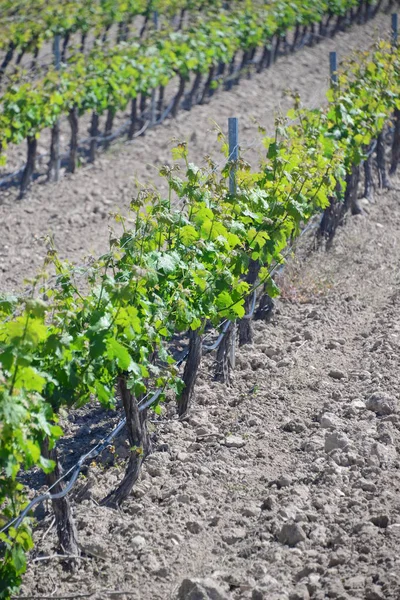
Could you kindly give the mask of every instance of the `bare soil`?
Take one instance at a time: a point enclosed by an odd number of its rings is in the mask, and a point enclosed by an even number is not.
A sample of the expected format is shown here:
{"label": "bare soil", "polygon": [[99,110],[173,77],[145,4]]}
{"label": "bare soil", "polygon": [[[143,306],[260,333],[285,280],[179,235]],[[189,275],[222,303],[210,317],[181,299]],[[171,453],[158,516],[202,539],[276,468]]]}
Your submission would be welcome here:
{"label": "bare soil", "polygon": [[[376,196],[376,204],[364,202],[365,214],[351,219],[340,229],[331,252],[299,252],[281,276],[282,295],[271,323],[257,322],[254,345],[239,349],[233,387],[229,389],[211,380],[211,357],[204,362],[196,388],[194,406],[188,422],[177,422],[173,403],[165,405],[163,415],[151,424],[156,452],[146,461],[140,482],[120,512],[98,506],[99,502],[122,477],[123,462],[108,453],[99,463],[91,465],[72,503],[84,555],[75,574],[65,571],[56,557],[55,529],[48,531],[51,516],[42,521],[35,534],[37,545],[26,574],[22,594],[78,597],[77,593],[92,593],[95,599],[112,597],[106,591],[127,592],[121,598],[165,600],[202,598],[286,600],[335,598],[345,600],[397,600],[400,596],[400,568],[398,550],[400,535],[399,469],[400,419],[398,356],[400,344],[400,248],[399,179],[392,180],[397,189]],[[90,443],[91,438],[98,439],[98,422],[78,415],[69,417],[68,433]]]}
{"label": "bare soil", "polygon": [[[30,557],[21,595],[30,596],[135,600],[325,600],[398,600],[400,596],[400,460],[400,381],[397,368],[400,345],[400,246],[399,177],[393,177],[391,190],[375,194],[375,202],[362,201],[364,214],[349,218],[339,232],[330,251],[311,251],[312,232],[280,275],[282,294],[270,323],[255,322],[255,344],[238,349],[233,385],[229,388],[212,381],[212,356],[203,361],[190,417],[182,423],[177,420],[173,401],[164,406],[162,415],[150,423],[155,451],[145,463],[140,481],[119,512],[98,504],[121,479],[128,450],[121,440],[87,469],[77,486],[72,502],[83,554],[73,574],[60,562],[51,514],[43,510],[35,532],[36,546]],[[232,93],[218,93],[207,107],[196,107],[132,145],[121,145],[102,158],[93,169],[85,169],[56,185],[34,186],[29,197],[18,204],[9,197],[1,207],[3,290],[19,289],[23,278],[33,274],[45,255],[44,233],[51,232],[62,255],[78,262],[89,252],[99,253],[107,247],[108,211],[114,206],[122,211],[135,191],[135,176],[156,181],[156,165],[166,161],[171,136],[189,139],[194,162],[215,151],[215,136],[209,132],[211,118],[223,124],[232,113],[240,117],[243,146],[257,143],[252,115],[270,129],[274,111],[290,105],[282,90],[291,85],[298,89],[307,105],[322,103],[327,81],[327,52],[334,48],[367,47],[377,26],[387,28],[388,18],[379,16],[375,22],[287,58],[263,74],[243,83]],[[119,414],[78,411],[63,419],[67,434],[65,449],[72,458],[98,440]],[[259,148],[253,147],[244,152],[254,159]]]}

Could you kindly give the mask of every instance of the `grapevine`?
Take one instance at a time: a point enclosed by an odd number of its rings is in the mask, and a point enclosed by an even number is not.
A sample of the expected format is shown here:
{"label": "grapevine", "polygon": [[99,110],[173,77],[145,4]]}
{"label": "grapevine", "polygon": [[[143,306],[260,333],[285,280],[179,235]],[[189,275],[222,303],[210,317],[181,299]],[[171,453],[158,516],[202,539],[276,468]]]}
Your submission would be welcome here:
{"label": "grapevine", "polygon": [[[128,434],[133,450],[123,482],[103,500],[112,507],[122,502],[137,479],[141,463],[151,450],[146,427],[146,410],[138,413],[138,403],[152,386],[162,390],[155,403],[162,402],[168,388],[177,395],[180,415],[188,410],[190,398],[184,395],[184,385],[193,386],[195,374],[185,371],[182,381],[168,343],[176,333],[190,331],[189,361],[199,367],[198,342],[208,324],[218,326],[222,319],[233,322],[245,316],[247,299],[263,285],[271,298],[279,293],[270,271],[285,260],[286,248],[317,211],[331,216],[334,208],[342,221],[345,210],[352,207],[349,197],[355,171],[366,158],[366,147],[381,134],[385,124],[399,108],[400,52],[383,41],[371,50],[350,60],[329,93],[327,109],[305,110],[296,97],[294,109],[284,118],[277,119],[275,136],[263,138],[266,154],[258,170],[254,171],[241,159],[234,166],[228,159],[222,180],[214,165],[202,169],[191,164],[187,144],[180,144],[173,153],[184,174],[178,177],[177,167],[163,167],[161,174],[167,179],[169,194],[165,199],[157,191],[143,192],[132,203],[129,217],[119,218],[124,230],[120,238],[111,240],[109,252],[90,265],[83,285],[78,286],[72,265],[60,261],[52,249],[47,256],[56,273],[56,283],[48,283],[43,273],[34,281],[31,299],[5,298],[1,301],[0,350],[1,473],[0,488],[0,529],[26,505],[25,493],[17,478],[22,470],[35,466],[47,472],[55,466],[54,444],[62,433],[56,419],[61,408],[80,406],[95,396],[106,408],[114,405],[116,385],[120,391],[127,418]],[[2,598],[9,598],[17,589],[26,565],[26,554],[32,546],[30,520],[26,518],[18,529],[11,527],[0,534]],[[237,193],[230,194],[226,182],[233,165],[236,171]],[[73,526],[62,543],[68,552],[77,545]],[[34,136],[34,121],[22,134]],[[111,85],[104,107],[114,97]],[[102,110],[97,104],[90,109]]]}

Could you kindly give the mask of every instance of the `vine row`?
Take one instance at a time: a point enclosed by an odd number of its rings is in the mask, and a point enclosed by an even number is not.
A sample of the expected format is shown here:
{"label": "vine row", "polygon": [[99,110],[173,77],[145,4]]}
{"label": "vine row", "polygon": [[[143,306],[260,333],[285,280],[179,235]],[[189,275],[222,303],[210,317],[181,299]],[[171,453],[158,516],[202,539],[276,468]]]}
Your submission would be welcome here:
{"label": "vine row", "polygon": [[[60,410],[81,406],[95,398],[105,407],[115,407],[116,389],[123,404],[131,452],[122,482],[104,498],[103,505],[114,507],[122,503],[130,493],[151,446],[146,420],[149,407],[143,403],[149,389],[161,390],[152,407],[159,412],[167,394],[176,394],[179,417],[187,415],[202,354],[202,338],[208,325],[218,327],[223,319],[228,322],[216,355],[215,379],[229,383],[232,375],[231,347],[235,340],[237,324],[241,345],[252,341],[252,321],[243,317],[251,313],[254,294],[260,290],[259,309],[262,315],[269,300],[280,293],[271,274],[285,260],[286,250],[312,216],[324,211],[318,239],[331,239],[347,210],[358,212],[357,193],[360,167],[371,162],[375,147],[381,186],[388,185],[383,138],[388,122],[394,124],[391,170],[396,171],[400,153],[400,50],[381,41],[371,50],[348,61],[328,94],[328,108],[311,110],[303,108],[295,95],[293,108],[286,117],[277,119],[274,137],[262,136],[266,156],[255,171],[241,158],[232,162],[225,140],[220,136],[227,163],[221,175],[213,162],[202,169],[191,163],[185,142],[174,149],[175,165],[161,169],[170,190],[165,198],[155,190],[143,190],[132,202],[129,217],[117,217],[123,228],[122,236],[111,238],[109,251],[89,266],[83,279],[69,263],[60,261],[54,249],[50,249],[46,264],[56,271],[56,283],[47,283],[45,271],[34,278],[30,297],[0,299],[0,507],[0,529],[27,505],[26,493],[19,481],[21,471],[35,466],[47,473],[49,485],[56,485],[55,492],[62,491],[55,443],[63,433],[58,423]],[[32,519],[27,517],[19,525],[0,532],[0,598],[9,599],[17,590],[26,566],[26,555],[32,547]],[[60,543],[67,554],[78,555],[80,551],[68,497],[59,497],[53,500]],[[178,332],[188,335],[188,356],[182,378],[179,374],[170,343]],[[232,194],[226,181],[234,170],[236,186]]]}
{"label": "vine row", "polygon": [[[120,111],[129,111],[129,124],[123,130],[130,140],[154,121],[162,121],[168,113],[174,117],[181,106],[189,111],[195,103],[204,103],[222,81],[228,90],[238,83],[240,76],[254,68],[260,71],[268,67],[281,51],[295,50],[299,42],[316,43],[323,35],[336,33],[347,22],[362,21],[371,16],[383,5],[382,0],[376,3],[371,0],[328,0],[324,2],[313,0],[301,4],[294,4],[288,0],[281,0],[259,7],[256,0],[238,9],[209,18],[179,32],[155,32],[144,42],[133,41],[110,48],[97,47],[87,55],[77,54],[60,70],[50,70],[41,81],[10,84],[3,93],[0,114],[0,163],[5,163],[7,147],[27,140],[27,161],[21,177],[21,197],[25,194],[31,182],[36,163],[38,139],[43,130],[51,128],[50,158],[48,169],[48,180],[56,179],[60,160],[59,147],[60,130],[59,123],[60,116],[67,116],[71,131],[67,170],[72,172],[76,171],[79,146],[79,118],[86,114],[90,115],[88,160],[94,163],[99,145],[103,143],[107,147],[112,136],[116,114]],[[165,106],[166,85],[177,83],[177,88],[169,108]],[[107,114],[103,136],[99,130],[100,117]],[[292,41],[288,43],[288,30],[295,28]]]}

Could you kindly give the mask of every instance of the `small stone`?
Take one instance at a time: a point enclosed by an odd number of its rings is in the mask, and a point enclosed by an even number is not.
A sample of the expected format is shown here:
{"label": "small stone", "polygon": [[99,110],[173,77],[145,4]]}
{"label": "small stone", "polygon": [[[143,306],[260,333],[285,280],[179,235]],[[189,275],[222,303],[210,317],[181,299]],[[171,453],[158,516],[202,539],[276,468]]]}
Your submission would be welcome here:
{"label": "small stone", "polygon": [[347,436],[343,433],[335,431],[336,432],[329,433],[327,432],[325,436],[325,452],[329,453],[337,449],[346,449],[349,445],[349,440]]}
{"label": "small stone", "polygon": [[332,413],[327,412],[322,415],[320,421],[321,428],[328,429],[335,429],[339,426],[339,421],[337,417]]}
{"label": "small stone", "polygon": [[242,513],[243,516],[251,518],[251,517],[255,517],[259,516],[260,512],[260,508],[258,506],[254,506],[250,505],[243,508]]}
{"label": "small stone", "polygon": [[179,494],[176,499],[178,503],[183,504],[190,504],[190,499],[189,495],[185,494]]}
{"label": "small stone", "polygon": [[89,555],[107,560],[108,556],[108,552],[107,547],[104,543],[104,545],[99,541],[92,542],[85,542],[82,546],[83,551]]}
{"label": "small stone", "polygon": [[283,359],[277,363],[277,366],[280,368],[284,367],[289,366],[292,364],[290,360],[288,359]]}
{"label": "small stone", "polygon": [[366,406],[365,402],[359,399],[356,399],[351,402],[350,406],[355,409],[360,410],[366,409]]}
{"label": "small stone", "polygon": [[193,534],[197,534],[201,532],[203,528],[202,524],[200,522],[196,521],[188,521],[186,524],[186,526],[189,532]]}
{"label": "small stone", "polygon": [[375,516],[370,519],[373,524],[377,527],[380,528],[385,529],[388,527],[389,523],[389,517],[386,515],[377,515],[379,516]]}
{"label": "small stone", "polygon": [[309,600],[310,596],[308,589],[306,585],[302,584],[302,585],[297,586],[295,591],[289,594],[289,600]]}
{"label": "small stone", "polygon": [[297,342],[302,340],[301,336],[297,334],[298,335],[293,336],[290,340],[291,343]]}
{"label": "small stone", "polygon": [[208,435],[211,433],[209,428],[205,426],[201,426],[197,428],[195,432],[196,436],[199,437],[203,436]]}
{"label": "small stone", "polygon": [[127,512],[132,515],[137,515],[143,512],[143,505],[139,503],[135,503],[135,502],[127,506],[126,507],[126,512]]}
{"label": "small stone", "polygon": [[225,445],[229,448],[242,448],[246,443],[246,442],[242,437],[233,435],[229,435],[225,440]]}
{"label": "small stone", "polygon": [[313,309],[315,310],[311,310],[307,315],[307,318],[311,319],[315,319],[316,320],[320,319],[320,316],[317,310]]}
{"label": "small stone", "polygon": [[346,376],[344,372],[340,370],[335,369],[331,369],[328,374],[332,379],[339,380],[344,379]]}
{"label": "small stone", "polygon": [[350,377],[353,379],[358,379],[362,381],[363,381],[367,380],[371,378],[371,373],[368,371],[353,371],[352,373],[351,371]]}
{"label": "small stone", "polygon": [[210,476],[212,473],[212,471],[207,467],[203,465],[199,465],[197,469],[197,472],[201,475]]}
{"label": "small stone", "polygon": [[331,340],[326,344],[326,348],[329,349],[336,349],[338,347],[338,343],[336,341],[332,340]]}
{"label": "small stone", "polygon": [[337,551],[332,553],[329,562],[329,567],[333,567],[338,565],[345,564],[349,561],[350,557],[349,553],[344,549],[338,549]]}
{"label": "small stone", "polygon": [[155,571],[154,572],[155,575],[163,579],[167,578],[169,575],[169,569],[166,567],[161,567]]}
{"label": "small stone", "polygon": [[176,545],[177,545],[181,544],[184,540],[183,536],[179,535],[181,534],[173,533],[170,537],[171,541]]}
{"label": "small stone", "polygon": [[369,450],[370,456],[377,458],[380,463],[385,463],[395,457],[396,449],[392,452],[385,446],[379,442],[374,442],[371,446]]}
{"label": "small stone", "polygon": [[279,354],[279,350],[277,348],[273,347],[263,347],[261,349],[264,354],[270,358],[274,357],[275,355]]}
{"label": "small stone", "polygon": [[137,535],[132,538],[131,543],[135,551],[136,550],[137,551],[143,549],[146,545],[146,540],[143,536],[139,535]]}
{"label": "small stone", "polygon": [[275,497],[271,496],[269,496],[262,502],[261,506],[261,510],[266,510],[271,511],[275,509],[276,505],[276,501]]}
{"label": "small stone", "polygon": [[187,453],[183,452],[179,452],[176,457],[177,460],[181,462],[186,463],[190,462],[192,459],[192,457]]}
{"label": "small stone", "polygon": [[393,524],[388,526],[386,530],[386,535],[387,535],[392,538],[397,539],[400,543],[400,523],[395,523]]}
{"label": "small stone", "polygon": [[290,477],[286,475],[282,475],[277,481],[276,484],[277,482],[278,489],[285,487],[288,487],[292,485],[293,481]]}
{"label": "small stone", "polygon": [[372,481],[365,479],[361,479],[358,483],[358,487],[360,487],[363,491],[374,492],[372,493],[376,492],[376,486]]}
{"label": "small stone", "polygon": [[299,420],[294,420],[294,419],[289,421],[282,427],[283,431],[291,433],[303,433],[306,429],[304,423]]}
{"label": "small stone", "polygon": [[146,569],[147,570],[153,573],[154,573],[160,570],[161,566],[159,561],[154,554],[150,553],[151,554],[146,554],[142,555],[141,560],[141,561],[143,565]]}
{"label": "small stone", "polygon": [[279,533],[278,538],[279,542],[294,548],[298,543],[307,540],[306,535],[301,527],[298,523],[285,523],[282,527]]}
{"label": "small stone", "polygon": [[159,477],[162,475],[162,471],[160,467],[157,465],[149,462],[147,465],[147,471],[151,477]]}
{"label": "small stone", "polygon": [[306,329],[303,333],[303,336],[305,340],[312,341],[313,339],[313,335],[311,331],[307,330]]}
{"label": "small stone", "polygon": [[361,575],[355,575],[343,583],[345,583],[345,587],[352,590],[360,590],[365,588],[365,578],[364,576],[360,574]]}
{"label": "small stone", "polygon": [[218,582],[210,578],[205,579],[184,579],[179,589],[178,593],[177,600],[228,600],[228,597],[226,593],[226,587],[224,587]]}
{"label": "small stone", "polygon": [[246,537],[246,530],[242,528],[236,528],[229,531],[222,535],[222,537],[223,541],[229,545],[232,545],[242,540]]}
{"label": "small stone", "polygon": [[386,600],[384,599],[388,597],[384,594],[382,588],[376,585],[372,584],[373,585],[368,586],[366,590],[365,591],[365,600]]}
{"label": "small stone", "polygon": [[396,401],[389,394],[382,392],[375,392],[367,399],[366,406],[367,409],[374,412],[379,416],[389,415],[396,411]]}

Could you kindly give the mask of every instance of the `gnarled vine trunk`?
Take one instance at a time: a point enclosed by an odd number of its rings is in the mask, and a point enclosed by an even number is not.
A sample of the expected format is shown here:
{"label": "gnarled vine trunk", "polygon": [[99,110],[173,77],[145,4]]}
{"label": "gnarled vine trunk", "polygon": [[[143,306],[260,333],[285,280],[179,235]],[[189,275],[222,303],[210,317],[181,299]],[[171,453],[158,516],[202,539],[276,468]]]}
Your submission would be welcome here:
{"label": "gnarled vine trunk", "polygon": [[390,189],[391,185],[387,175],[386,166],[385,150],[384,139],[384,130],[378,135],[377,142],[377,146],[376,150],[377,154],[377,160],[379,183],[380,188]]}
{"label": "gnarled vine trunk", "polygon": [[137,97],[133,98],[131,102],[130,121],[128,133],[128,139],[131,140],[133,139],[136,128],[137,120]]}
{"label": "gnarled vine trunk", "polygon": [[109,138],[107,137],[111,136],[115,114],[115,109],[113,108],[109,108],[107,112],[107,114],[105,128],[104,134],[105,138],[104,145],[105,149],[108,149],[110,145],[110,141],[106,139]]}
{"label": "gnarled vine trunk", "polygon": [[360,214],[362,210],[358,202],[358,187],[360,179],[360,165],[354,165],[351,170],[351,171],[346,177],[346,187],[343,217],[347,210],[351,210],[352,215]]}
{"label": "gnarled vine trunk", "polygon": [[128,498],[139,476],[141,467],[145,459],[151,453],[151,444],[146,424],[147,410],[139,411],[137,400],[127,386],[126,375],[119,376],[118,385],[126,417],[126,422],[128,437],[131,448],[131,453],[123,480],[118,487],[114,490],[102,501],[102,505],[108,506],[114,508],[118,507],[122,502]]}
{"label": "gnarled vine trunk", "polygon": [[186,110],[190,111],[193,105],[196,101],[198,92],[202,79],[202,74],[201,72],[197,72],[191,89],[182,107]]}
{"label": "gnarled vine trunk", "polygon": [[[54,513],[57,533],[60,548],[63,554],[75,556],[80,556],[80,551],[76,527],[74,522],[70,503],[67,495],[62,498],[52,500],[52,505]],[[49,449],[47,438],[42,445],[42,454],[45,458],[53,460],[56,466],[52,472],[46,475],[46,481],[48,486],[53,486],[57,480],[61,477],[63,471],[58,459],[56,448]],[[51,493],[57,494],[63,491],[64,487],[63,483],[59,482],[52,488]],[[75,561],[68,561],[68,565],[72,567],[75,565]]]}
{"label": "gnarled vine trunk", "polygon": [[209,70],[208,76],[203,89],[200,100],[199,99],[199,104],[203,105],[205,101],[209,94],[215,71],[215,67],[216,66],[212,65]]}
{"label": "gnarled vine trunk", "polygon": [[58,181],[59,173],[59,151],[60,129],[60,124],[58,119],[53,126],[51,131],[51,135],[50,158],[48,168],[48,173],[47,177],[48,181]]}
{"label": "gnarled vine trunk", "polygon": [[183,380],[185,387],[181,395],[178,400],[178,413],[181,418],[187,414],[193,392],[202,355],[202,343],[201,336],[198,331],[189,330],[189,352],[185,366],[183,377]]}
{"label": "gnarled vine trunk", "polygon": [[368,155],[363,165],[364,173],[364,197],[368,200],[373,200],[373,190],[374,186],[372,164],[373,166],[373,154],[372,147],[373,149],[372,143],[367,150]]}
{"label": "gnarled vine trunk", "polygon": [[99,133],[99,116],[97,112],[93,110],[89,132],[90,136],[89,153],[89,162],[94,163],[96,159],[97,148],[98,144],[98,140],[97,140]]}
{"label": "gnarled vine trunk", "polygon": [[71,135],[69,156],[68,165],[68,172],[74,173],[76,169],[77,163],[78,139],[79,122],[78,119],[78,110],[76,106],[69,111],[68,118],[70,124],[71,130]]}
{"label": "gnarled vine trunk", "polygon": [[396,108],[394,114],[394,132],[392,146],[392,154],[391,159],[390,174],[394,174],[396,172],[400,158],[400,109]]}
{"label": "gnarled vine trunk", "polygon": [[37,139],[35,136],[27,137],[27,161],[22,177],[20,188],[20,199],[24,196],[28,189],[30,185],[34,171],[36,162],[37,148]]}
{"label": "gnarled vine trunk", "polygon": [[171,113],[173,117],[176,117],[181,101],[182,98],[184,93],[186,82],[185,78],[181,75],[180,77],[178,90],[175,96],[172,108]]}
{"label": "gnarled vine trunk", "polygon": [[266,287],[264,285],[264,291],[261,297],[256,311],[254,317],[255,320],[259,320],[268,321],[271,317],[273,313],[274,306],[274,302],[273,300],[266,291]]}
{"label": "gnarled vine trunk", "polygon": [[228,327],[218,348],[217,354],[214,380],[230,385],[232,384],[232,371],[235,365],[235,352],[236,330],[236,322],[231,322]]}
{"label": "gnarled vine trunk", "polygon": [[[244,318],[240,319],[238,324],[239,340],[239,346],[252,343],[253,339],[252,319],[252,315],[249,314],[254,300],[253,293],[249,293],[251,294],[245,298],[244,308],[246,313]],[[255,260],[250,260],[248,273],[246,277],[246,281],[251,287],[255,286],[260,268],[259,262]]]}

